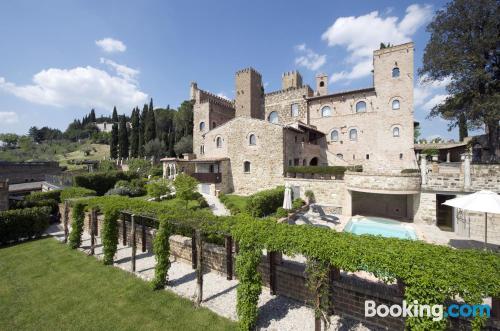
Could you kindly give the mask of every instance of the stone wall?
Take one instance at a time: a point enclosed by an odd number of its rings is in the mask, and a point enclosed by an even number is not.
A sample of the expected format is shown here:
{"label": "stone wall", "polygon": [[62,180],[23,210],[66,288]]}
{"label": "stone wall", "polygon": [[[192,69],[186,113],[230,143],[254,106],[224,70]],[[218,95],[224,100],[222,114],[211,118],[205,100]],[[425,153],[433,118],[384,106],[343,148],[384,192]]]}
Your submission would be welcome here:
{"label": "stone wall", "polygon": [[414,222],[421,223],[432,224],[436,224],[436,194],[428,192],[421,192],[420,194],[416,195],[416,199],[414,201]]}
{"label": "stone wall", "polygon": [[[308,119],[308,111],[306,97],[312,96],[312,91],[309,86],[302,86],[300,87],[292,87],[265,94],[264,105],[265,103],[265,118],[268,119],[270,112],[276,111],[278,115],[278,123],[283,124],[288,124],[298,120],[307,123]],[[298,116],[294,117],[291,111],[292,104],[297,104],[299,111]]]}
{"label": "stone wall", "polygon": [[381,192],[382,193],[407,194],[415,194],[420,192],[421,179],[420,174],[386,173],[373,173],[364,171],[362,172],[346,172],[344,179],[345,179],[347,189],[352,190],[373,193]]}
{"label": "stone wall", "polygon": [[434,163],[428,166],[430,171],[427,174],[427,183],[422,185],[422,189],[428,191],[470,192],[482,190],[488,190],[500,193],[500,165],[496,164],[472,164],[470,176],[471,178],[471,183],[470,187],[465,187],[465,178],[463,165],[461,165],[453,172],[445,170],[449,167],[445,164],[447,163],[441,164]]}
{"label": "stone wall", "polygon": [[292,178],[285,178],[285,183],[289,183],[292,187],[295,195],[305,200],[305,191],[309,190],[313,191],[317,203],[321,205],[330,205],[338,207],[344,206],[345,192],[345,184],[343,180],[331,180]]}
{"label": "stone wall", "polygon": [[10,162],[0,161],[0,180],[9,179],[9,184],[13,184],[42,181],[45,179],[45,175],[59,175],[61,172],[58,162]]}

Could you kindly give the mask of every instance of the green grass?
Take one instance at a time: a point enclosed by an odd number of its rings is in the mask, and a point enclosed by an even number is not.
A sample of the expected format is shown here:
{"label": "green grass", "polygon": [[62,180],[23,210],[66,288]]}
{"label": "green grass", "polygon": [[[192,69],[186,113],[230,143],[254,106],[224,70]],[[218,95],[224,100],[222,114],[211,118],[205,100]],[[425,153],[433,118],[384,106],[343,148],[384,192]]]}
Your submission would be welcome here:
{"label": "green grass", "polygon": [[223,203],[232,213],[233,214],[237,211],[241,212],[245,212],[247,204],[249,198],[248,196],[244,196],[232,194],[225,194],[223,198],[221,199]]}
{"label": "green grass", "polygon": [[93,257],[89,257],[78,251],[73,250],[51,238],[47,238],[0,249],[0,330],[207,330],[236,330],[236,324],[211,312],[204,308],[195,308],[189,300],[183,299],[168,291],[153,291],[148,283],[122,270],[104,265]]}

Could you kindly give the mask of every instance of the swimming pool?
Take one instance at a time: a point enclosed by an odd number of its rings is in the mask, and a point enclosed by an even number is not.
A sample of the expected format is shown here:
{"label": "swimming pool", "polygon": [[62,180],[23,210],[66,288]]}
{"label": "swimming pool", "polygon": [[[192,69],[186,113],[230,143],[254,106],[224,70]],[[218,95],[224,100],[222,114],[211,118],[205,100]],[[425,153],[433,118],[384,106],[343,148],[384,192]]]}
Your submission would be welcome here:
{"label": "swimming pool", "polygon": [[363,234],[378,235],[385,237],[393,237],[395,238],[417,240],[417,237],[414,229],[407,225],[400,222],[384,218],[375,217],[353,216],[346,225],[343,231],[359,235]]}

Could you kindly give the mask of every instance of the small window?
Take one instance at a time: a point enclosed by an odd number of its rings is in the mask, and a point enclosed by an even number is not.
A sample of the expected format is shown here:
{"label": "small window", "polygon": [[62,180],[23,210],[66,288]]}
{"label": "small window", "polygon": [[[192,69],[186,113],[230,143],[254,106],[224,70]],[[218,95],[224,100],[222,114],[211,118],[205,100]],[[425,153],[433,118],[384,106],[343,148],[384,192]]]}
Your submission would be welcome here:
{"label": "small window", "polygon": [[295,143],[299,142],[298,141],[298,137],[296,135],[295,137]]}
{"label": "small window", "polygon": [[353,160],[355,160],[355,155],[353,153]]}
{"label": "small window", "polygon": [[299,166],[300,161],[297,157],[295,160],[294,158],[294,166]]}
{"label": "small window", "polygon": [[200,122],[199,127],[200,131],[204,131],[205,129],[205,123],[204,122]]}
{"label": "small window", "polygon": [[366,154],[366,160],[369,160],[369,154]]}
{"label": "small window", "polygon": [[200,154],[202,154],[203,156],[204,152],[204,145],[201,145],[200,148]]}
{"label": "small window", "polygon": [[276,111],[272,111],[269,115],[268,117],[268,121],[271,123],[278,123],[278,118],[279,120],[278,113]]}
{"label": "small window", "polygon": [[343,159],[343,154],[339,153],[335,155],[337,156],[337,157],[341,159]]}
{"label": "small window", "polygon": [[399,137],[400,135],[400,131],[398,127],[394,127],[396,128],[393,128],[393,137]]}
{"label": "small window", "polygon": [[399,159],[402,160],[403,158],[403,153],[400,153],[399,155]]}
{"label": "small window", "polygon": [[217,126],[218,125],[214,122],[212,122],[212,129],[216,128]]}
{"label": "small window", "polygon": [[292,117],[296,117],[299,116],[299,104],[295,103],[291,105],[291,115]]}
{"label": "small window", "polygon": [[365,112],[366,112],[366,102],[362,101],[359,101],[356,105],[356,113]]}
{"label": "small window", "polygon": [[291,158],[288,162],[288,165],[291,166],[292,166],[292,162]]}
{"label": "small window", "polygon": [[324,87],[324,81],[321,81],[319,84],[320,87]]}
{"label": "small window", "polygon": [[337,142],[338,140],[338,132],[337,130],[333,130],[331,133],[331,137],[330,137],[332,142]]}
{"label": "small window", "polygon": [[221,137],[217,137],[216,142],[216,147],[218,148],[222,148],[222,139]]}
{"label": "small window", "polygon": [[321,116],[324,117],[330,117],[332,114],[331,108],[328,106],[324,106],[321,110]]}
{"label": "small window", "polygon": [[245,161],[244,164],[244,171],[245,173],[249,173],[251,169],[251,163],[249,161]]}
{"label": "small window", "polygon": [[393,110],[397,110],[400,109],[400,101],[398,100],[393,100],[392,103],[392,108]]}
{"label": "small window", "polygon": [[355,129],[351,129],[349,132],[349,137],[351,141],[356,141],[357,139],[357,130]]}
{"label": "small window", "polygon": [[398,78],[400,75],[400,69],[397,67],[396,67],[392,69],[392,77],[394,78]]}
{"label": "small window", "polygon": [[256,136],[253,134],[251,134],[249,138],[249,145],[256,145]]}

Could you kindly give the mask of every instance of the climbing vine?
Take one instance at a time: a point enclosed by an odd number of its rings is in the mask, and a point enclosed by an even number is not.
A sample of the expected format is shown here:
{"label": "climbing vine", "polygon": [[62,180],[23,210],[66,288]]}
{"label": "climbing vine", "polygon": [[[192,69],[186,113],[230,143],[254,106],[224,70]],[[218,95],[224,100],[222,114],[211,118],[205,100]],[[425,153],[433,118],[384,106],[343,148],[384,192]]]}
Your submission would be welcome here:
{"label": "climbing vine", "polygon": [[239,320],[239,326],[240,330],[252,330],[256,324],[258,313],[258,300],[261,293],[262,282],[260,274],[257,270],[257,268],[261,261],[262,251],[253,246],[240,243],[240,250],[236,258],[236,272],[239,279],[239,283],[237,289],[237,312]]}
{"label": "climbing vine", "polygon": [[76,249],[81,245],[81,241],[83,230],[84,220],[85,214],[84,209],[84,205],[81,203],[76,203],[73,207],[72,216],[71,231],[69,237],[69,245],[72,249]]}
{"label": "climbing vine", "polygon": [[328,326],[330,322],[329,315],[330,301],[329,296],[330,298],[330,267],[327,262],[315,259],[308,259],[305,272],[307,276],[307,288],[314,294],[314,298],[312,305],[314,308],[315,318],[321,320]]}
{"label": "climbing vine", "polygon": [[170,249],[169,238],[172,231],[172,227],[168,221],[160,221],[159,229],[155,237],[154,242],[154,250],[156,262],[155,271],[155,276],[152,283],[154,290],[163,289],[167,283],[168,279],[168,271],[170,267]]}
{"label": "climbing vine", "polygon": [[105,208],[104,219],[102,232],[103,256],[104,254],[103,261],[105,265],[112,265],[113,263],[114,255],[116,254],[118,242],[118,223],[119,211],[114,208]]}

